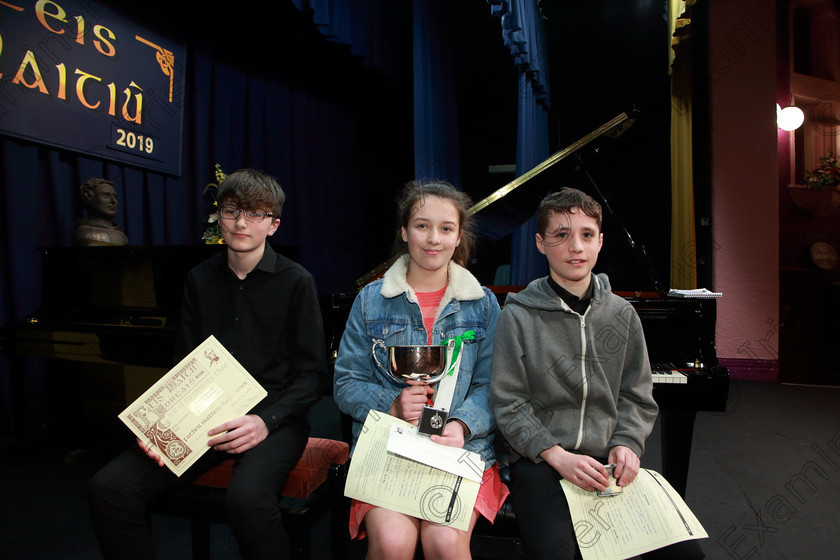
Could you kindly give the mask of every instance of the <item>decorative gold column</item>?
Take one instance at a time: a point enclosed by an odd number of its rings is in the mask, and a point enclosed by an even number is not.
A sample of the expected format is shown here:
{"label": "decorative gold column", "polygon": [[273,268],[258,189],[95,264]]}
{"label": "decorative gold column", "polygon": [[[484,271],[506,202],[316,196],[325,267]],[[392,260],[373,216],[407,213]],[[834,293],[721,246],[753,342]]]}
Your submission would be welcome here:
{"label": "decorative gold column", "polygon": [[671,118],[670,145],[671,151],[671,187],[672,199],[671,222],[671,254],[670,287],[680,289],[693,289],[697,287],[695,223],[694,216],[694,194],[692,144],[691,67],[689,28],[690,20],[686,11],[696,0],[670,0],[669,12],[671,47],[670,51],[671,85]]}

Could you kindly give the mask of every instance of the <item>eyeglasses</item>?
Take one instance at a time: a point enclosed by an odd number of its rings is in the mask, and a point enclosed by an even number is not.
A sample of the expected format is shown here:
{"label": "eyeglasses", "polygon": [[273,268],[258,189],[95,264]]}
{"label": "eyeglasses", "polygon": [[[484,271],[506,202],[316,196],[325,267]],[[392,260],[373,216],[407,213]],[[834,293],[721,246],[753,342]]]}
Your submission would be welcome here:
{"label": "eyeglasses", "polygon": [[219,216],[224,219],[234,220],[238,220],[240,214],[244,214],[244,218],[247,222],[256,223],[260,223],[267,217],[274,217],[273,214],[259,210],[247,211],[231,207],[222,207],[219,211]]}

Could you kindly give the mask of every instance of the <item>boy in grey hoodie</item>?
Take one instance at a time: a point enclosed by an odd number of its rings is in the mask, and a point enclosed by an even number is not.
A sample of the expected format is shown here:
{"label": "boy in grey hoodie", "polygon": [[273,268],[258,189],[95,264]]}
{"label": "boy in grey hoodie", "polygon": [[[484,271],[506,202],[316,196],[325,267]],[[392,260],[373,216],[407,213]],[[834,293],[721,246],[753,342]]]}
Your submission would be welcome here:
{"label": "boy in grey hoodie", "polygon": [[[612,293],[607,275],[591,273],[603,243],[601,205],[580,190],[564,188],[545,197],[538,208],[537,249],[547,257],[550,275],[531,282],[522,292],[509,295],[500,315],[494,342],[490,401],[510,462],[511,498],[528,557],[555,560],[574,557],[577,550],[569,509],[559,481],[561,477],[588,491],[605,490],[609,483],[604,463],[616,464],[614,474],[619,486],[629,485],[637,475],[646,439],[653,428],[658,408],[652,396],[652,381],[644,334],[637,314],[628,301]],[[677,558],[703,558],[698,545],[692,540]]]}

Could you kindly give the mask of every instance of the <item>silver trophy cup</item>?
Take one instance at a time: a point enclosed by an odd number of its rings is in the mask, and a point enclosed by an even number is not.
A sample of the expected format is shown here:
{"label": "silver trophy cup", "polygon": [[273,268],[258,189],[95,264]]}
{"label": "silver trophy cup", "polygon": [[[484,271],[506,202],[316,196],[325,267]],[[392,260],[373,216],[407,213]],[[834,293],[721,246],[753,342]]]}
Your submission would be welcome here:
{"label": "silver trophy cup", "polygon": [[[379,369],[388,376],[400,383],[404,383],[408,381],[419,381],[429,384],[436,384],[447,372],[447,367],[449,360],[449,348],[445,346],[411,345],[386,346],[382,340],[375,340],[372,349],[372,355]],[[446,422],[448,414],[445,410],[426,405],[421,416],[418,428],[419,432],[428,435],[440,435]],[[387,355],[388,368],[383,367],[377,355],[377,348],[384,350]]]}

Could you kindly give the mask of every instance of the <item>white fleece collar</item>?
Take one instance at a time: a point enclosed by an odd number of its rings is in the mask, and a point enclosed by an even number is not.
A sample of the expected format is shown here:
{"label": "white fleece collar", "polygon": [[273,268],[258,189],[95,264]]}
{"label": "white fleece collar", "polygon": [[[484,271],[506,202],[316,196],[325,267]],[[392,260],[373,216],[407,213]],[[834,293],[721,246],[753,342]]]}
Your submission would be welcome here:
{"label": "white fleece collar", "polygon": [[[453,299],[464,301],[483,299],[484,291],[475,277],[467,270],[451,260],[448,269],[449,281],[441,305],[443,306]],[[415,292],[407,282],[406,276],[410,257],[406,254],[399,258],[388,270],[383,277],[383,281],[381,289],[381,296],[391,298],[407,292],[411,300],[416,302],[417,298]]]}

